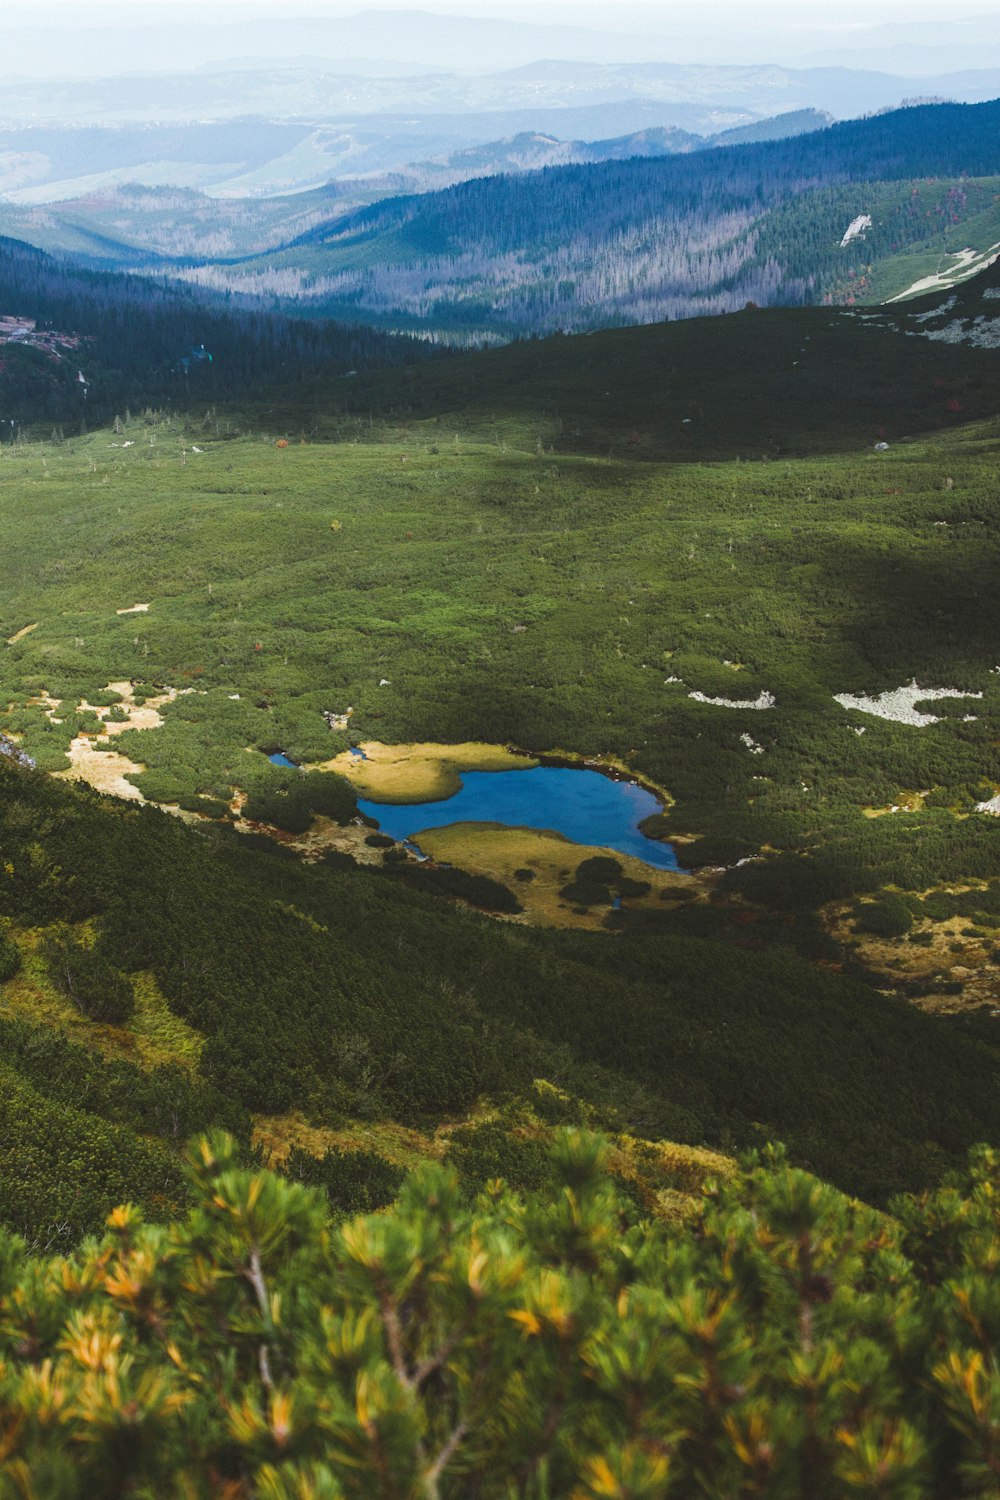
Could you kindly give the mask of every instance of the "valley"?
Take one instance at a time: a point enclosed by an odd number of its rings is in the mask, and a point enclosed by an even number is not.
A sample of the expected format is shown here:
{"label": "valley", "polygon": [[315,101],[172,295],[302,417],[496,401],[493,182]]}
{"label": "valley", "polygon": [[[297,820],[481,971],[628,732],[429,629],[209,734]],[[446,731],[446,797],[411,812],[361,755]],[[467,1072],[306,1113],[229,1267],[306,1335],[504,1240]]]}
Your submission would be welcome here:
{"label": "valley", "polygon": [[0,105],[0,1500],[988,1500],[1000,1474],[1000,1089],[1000,365],[1000,129],[995,18],[889,21],[890,0],[816,19],[655,6],[549,3],[515,16],[396,11],[278,16],[274,6],[79,5],[44,28],[14,0]]}

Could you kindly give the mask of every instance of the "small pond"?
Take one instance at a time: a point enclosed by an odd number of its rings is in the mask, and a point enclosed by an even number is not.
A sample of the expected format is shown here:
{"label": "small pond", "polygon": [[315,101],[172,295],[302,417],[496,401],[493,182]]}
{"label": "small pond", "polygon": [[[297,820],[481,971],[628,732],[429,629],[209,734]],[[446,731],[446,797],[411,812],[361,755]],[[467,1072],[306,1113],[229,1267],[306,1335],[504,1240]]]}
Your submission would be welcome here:
{"label": "small pond", "polygon": [[415,804],[388,804],[359,798],[359,809],[377,820],[381,830],[399,841],[413,841],[422,831],[461,823],[480,822],[558,832],[574,843],[612,850],[658,868],[675,870],[679,867],[671,845],[644,837],[637,824],[663,808],[653,793],[631,781],[619,780],[586,768],[541,766],[529,769],[492,772],[463,772],[461,789],[448,799]]}
{"label": "small pond", "polygon": [[276,752],[269,755],[268,758],[272,764],[283,767],[287,767],[296,769],[298,764],[285,756],[283,752]]}

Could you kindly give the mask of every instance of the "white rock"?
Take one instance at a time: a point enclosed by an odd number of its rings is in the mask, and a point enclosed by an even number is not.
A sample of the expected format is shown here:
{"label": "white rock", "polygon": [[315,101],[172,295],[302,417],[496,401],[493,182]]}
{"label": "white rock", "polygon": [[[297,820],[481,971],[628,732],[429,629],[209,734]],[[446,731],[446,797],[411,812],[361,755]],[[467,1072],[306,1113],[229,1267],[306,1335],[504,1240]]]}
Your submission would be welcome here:
{"label": "white rock", "polygon": [[914,679],[910,684],[872,696],[865,695],[835,694],[834,699],[846,709],[851,709],[866,713],[894,722],[920,727],[940,722],[939,716],[916,711],[917,702],[959,698],[982,699],[982,692],[966,692],[961,690],[944,688],[922,688]]}
{"label": "white rock", "polygon": [[765,710],[773,708],[776,702],[774,695],[767,690],[763,690],[755,700],[736,700],[719,697],[711,697],[697,691],[689,692],[688,697],[696,701],[711,705],[736,709],[755,710]]}

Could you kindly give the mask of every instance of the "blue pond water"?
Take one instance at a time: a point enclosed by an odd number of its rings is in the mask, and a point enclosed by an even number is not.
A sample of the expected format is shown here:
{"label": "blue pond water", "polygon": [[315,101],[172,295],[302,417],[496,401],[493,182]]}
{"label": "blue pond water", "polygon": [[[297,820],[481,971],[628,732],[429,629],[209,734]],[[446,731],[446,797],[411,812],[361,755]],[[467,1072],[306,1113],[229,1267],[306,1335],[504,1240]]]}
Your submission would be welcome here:
{"label": "blue pond water", "polygon": [[283,767],[296,768],[296,763],[287,758],[282,752],[277,752],[270,755],[268,758],[272,764]]}
{"label": "blue pond water", "polygon": [[662,810],[662,805],[652,793],[629,781],[618,781],[593,770],[544,766],[530,769],[495,772],[464,772],[461,789],[449,799],[419,804],[398,805],[359,800],[359,809],[378,820],[380,829],[399,841],[415,839],[422,831],[468,822],[487,822],[559,832],[575,843],[603,848],[634,857],[661,869],[679,868],[671,845],[646,838],[638,828],[639,821]]}

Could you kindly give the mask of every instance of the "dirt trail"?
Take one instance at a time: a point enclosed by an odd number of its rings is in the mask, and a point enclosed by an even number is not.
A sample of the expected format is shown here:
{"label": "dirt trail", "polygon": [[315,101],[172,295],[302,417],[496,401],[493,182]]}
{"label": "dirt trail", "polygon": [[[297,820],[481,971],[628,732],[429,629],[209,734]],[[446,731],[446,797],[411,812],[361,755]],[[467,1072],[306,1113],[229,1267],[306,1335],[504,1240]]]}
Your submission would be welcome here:
{"label": "dirt trail", "polygon": [[14,645],[29,634],[38,628],[38,621],[23,627],[6,640],[8,645]]}

